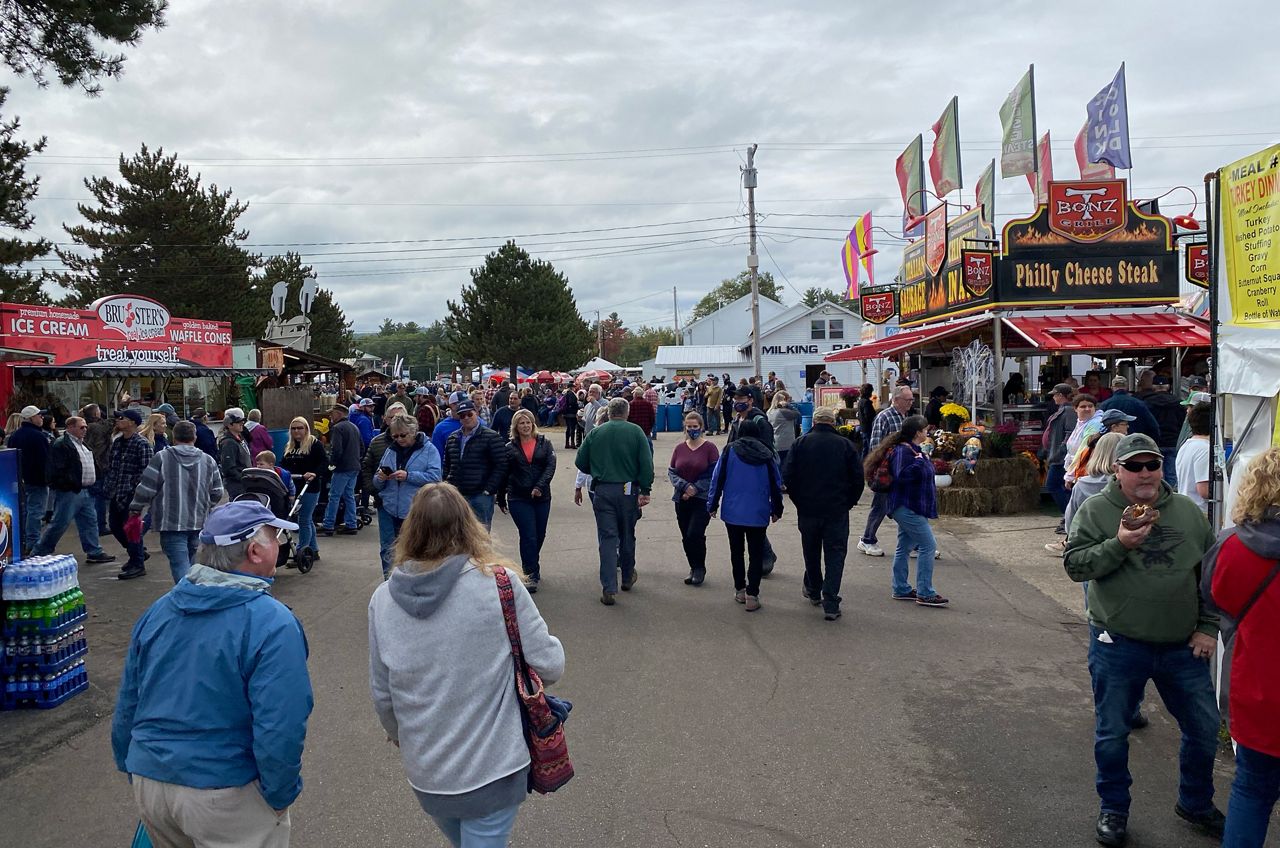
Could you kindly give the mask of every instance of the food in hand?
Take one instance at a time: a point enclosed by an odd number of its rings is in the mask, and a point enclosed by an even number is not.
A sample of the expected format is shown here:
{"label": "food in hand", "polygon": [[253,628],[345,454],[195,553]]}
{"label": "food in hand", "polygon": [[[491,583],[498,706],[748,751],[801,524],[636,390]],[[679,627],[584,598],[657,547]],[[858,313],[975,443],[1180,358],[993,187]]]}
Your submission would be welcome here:
{"label": "food in hand", "polygon": [[1158,521],[1160,514],[1159,510],[1152,506],[1140,504],[1132,504],[1123,511],[1121,519],[1123,527],[1130,530],[1136,530]]}

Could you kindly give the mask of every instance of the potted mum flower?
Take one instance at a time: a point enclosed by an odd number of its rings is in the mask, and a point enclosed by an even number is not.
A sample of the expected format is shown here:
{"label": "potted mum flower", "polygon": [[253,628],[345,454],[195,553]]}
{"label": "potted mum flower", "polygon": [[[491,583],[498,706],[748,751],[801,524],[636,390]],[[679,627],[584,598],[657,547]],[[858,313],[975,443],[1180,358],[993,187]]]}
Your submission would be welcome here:
{"label": "potted mum flower", "polygon": [[968,411],[965,407],[953,402],[950,402],[943,405],[940,410],[944,428],[949,432],[957,432],[962,424],[970,420],[970,416]]}

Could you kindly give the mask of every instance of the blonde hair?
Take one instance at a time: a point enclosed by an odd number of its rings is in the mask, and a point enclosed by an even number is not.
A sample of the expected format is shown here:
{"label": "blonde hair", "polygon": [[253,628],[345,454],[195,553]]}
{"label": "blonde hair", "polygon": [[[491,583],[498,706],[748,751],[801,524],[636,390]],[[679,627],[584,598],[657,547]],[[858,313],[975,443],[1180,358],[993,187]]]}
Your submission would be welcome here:
{"label": "blonde hair", "polygon": [[536,417],[532,412],[524,408],[522,408],[513,414],[510,424],[508,437],[510,441],[515,441],[518,437],[517,422],[525,419],[529,420],[531,427],[531,432],[530,439],[536,441],[538,434],[538,427]]}
{"label": "blonde hair", "polygon": [[784,390],[777,390],[773,396],[772,402],[770,410],[777,409],[782,402],[790,402],[791,399],[789,394]]}
{"label": "blonde hair", "polygon": [[10,414],[6,422],[4,430],[6,435],[12,435],[21,425],[23,421],[21,414],[18,411]]}
{"label": "blonde hair", "polygon": [[[401,402],[397,402],[388,405],[385,410],[384,419],[392,417],[398,414],[408,415],[407,409]],[[396,413],[392,410],[398,410],[401,412]]]}
{"label": "blonde hair", "polygon": [[1232,509],[1232,521],[1238,525],[1248,523],[1257,523],[1265,520],[1268,510],[1280,505],[1280,448],[1273,447],[1252,459],[1246,470]]}
{"label": "blonde hair", "polygon": [[406,413],[393,415],[386,422],[388,436],[392,435],[392,431],[402,432],[406,432],[411,435],[416,435],[419,429],[418,423],[415,417],[410,416]]}
{"label": "blonde hair", "polygon": [[525,579],[522,570],[509,559],[497,556],[489,534],[476,518],[469,504],[452,484],[440,482],[423,485],[414,497],[393,551],[393,559],[403,570],[413,573],[429,572],[438,567],[447,558],[458,555],[466,555],[487,575],[492,576],[494,566],[501,565],[519,579]]}
{"label": "blonde hair", "polygon": [[1085,476],[1103,477],[1111,475],[1114,471],[1116,452],[1123,435],[1117,432],[1108,432],[1100,437],[1092,447],[1085,469]]}
{"label": "blonde hair", "polygon": [[139,431],[139,434],[143,436],[148,442],[154,446],[155,441],[157,424],[161,425],[167,428],[167,421],[164,413],[152,413]]}
{"label": "blonde hair", "polygon": [[311,423],[306,417],[298,416],[291,420],[290,428],[299,425],[304,425],[307,429],[307,436],[301,440],[296,440],[291,436],[288,440],[284,455],[297,454],[309,454],[316,440]]}

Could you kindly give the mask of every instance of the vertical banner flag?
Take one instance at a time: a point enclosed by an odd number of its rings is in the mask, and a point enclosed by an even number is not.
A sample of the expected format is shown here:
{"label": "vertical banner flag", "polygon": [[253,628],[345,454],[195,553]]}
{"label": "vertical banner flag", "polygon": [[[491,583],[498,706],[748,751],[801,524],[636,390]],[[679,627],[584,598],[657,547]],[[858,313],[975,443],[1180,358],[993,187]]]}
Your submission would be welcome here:
{"label": "vertical banner flag", "polygon": [[1090,162],[1088,156],[1088,122],[1086,121],[1076,138],[1074,147],[1081,180],[1091,181],[1096,180],[1109,180],[1115,178],[1115,168],[1108,164]]}
{"label": "vertical banner flag", "polygon": [[976,188],[976,199],[981,209],[981,217],[989,224],[995,225],[995,193],[994,189],[995,169],[995,162],[993,158],[990,163],[979,176]]}
{"label": "vertical banner flag", "polygon": [[1034,66],[1032,65],[1010,93],[999,110],[1003,131],[1001,154],[1001,177],[1006,178],[1019,175],[1028,175],[1037,172],[1036,129],[1034,87]]}
{"label": "vertical banner flag", "polygon": [[1130,149],[1125,76],[1125,66],[1123,62],[1113,80],[1092,99],[1088,106],[1088,161],[1093,163],[1106,162],[1115,168],[1132,169]]}
{"label": "vertical banner flag", "polygon": [[1229,324],[1265,328],[1280,328],[1280,288],[1276,284],[1280,277],[1280,222],[1280,143],[1227,166],[1219,171],[1222,202],[1222,247],[1226,261],[1225,285],[1229,294],[1231,310]]}
{"label": "vertical banner flag", "polygon": [[1027,175],[1027,180],[1037,204],[1046,204],[1048,200],[1048,190],[1049,184],[1054,178],[1050,137],[1050,133],[1047,129],[1045,133],[1041,138],[1038,147],[1038,157],[1039,167],[1035,173]]}
{"label": "vertical banner flag", "polygon": [[936,193],[941,197],[962,186],[961,163],[958,124],[958,97],[954,96],[932,127],[935,137],[931,154],[929,158],[929,172]]}
{"label": "vertical banner flag", "polygon": [[859,251],[856,236],[856,225],[855,229],[850,231],[843,243],[840,252],[842,269],[846,279],[846,285],[845,300],[854,300],[858,295],[859,259]]}
{"label": "vertical banner flag", "polygon": [[908,226],[908,221],[923,215],[926,208],[924,190],[924,173],[923,140],[922,135],[918,135],[896,160],[896,172],[904,206],[904,236],[910,238],[916,237],[923,231],[923,221],[914,227]]}
{"label": "vertical banner flag", "polygon": [[867,286],[874,286],[874,255],[877,251],[873,248],[872,223],[872,212],[867,212],[857,221],[853,232],[862,266],[866,273]]}

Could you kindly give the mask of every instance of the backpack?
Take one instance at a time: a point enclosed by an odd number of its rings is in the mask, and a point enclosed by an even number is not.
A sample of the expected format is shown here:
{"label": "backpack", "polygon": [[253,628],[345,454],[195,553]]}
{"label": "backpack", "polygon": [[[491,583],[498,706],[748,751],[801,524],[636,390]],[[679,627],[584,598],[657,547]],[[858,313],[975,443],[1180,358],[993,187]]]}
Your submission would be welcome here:
{"label": "backpack", "polygon": [[890,457],[894,450],[889,450],[884,456],[867,483],[868,487],[873,493],[886,494],[890,492],[894,482],[894,478],[890,464]]}

